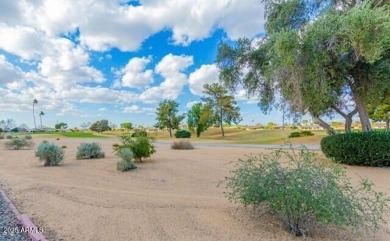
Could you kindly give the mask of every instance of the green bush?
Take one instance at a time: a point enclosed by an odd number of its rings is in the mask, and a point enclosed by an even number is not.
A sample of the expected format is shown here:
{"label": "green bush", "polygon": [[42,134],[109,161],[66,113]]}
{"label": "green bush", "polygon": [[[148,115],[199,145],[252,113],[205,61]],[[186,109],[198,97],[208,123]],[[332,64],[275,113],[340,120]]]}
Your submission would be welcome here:
{"label": "green bush", "polygon": [[64,152],[62,148],[53,143],[50,143],[46,141],[43,141],[38,147],[35,153],[38,158],[39,156],[39,161],[43,161],[45,166],[56,166],[62,163],[63,161],[64,156]]}
{"label": "green bush", "polygon": [[17,150],[24,149],[24,148],[28,149],[33,145],[32,141],[27,140],[22,138],[15,138],[10,140],[5,143],[4,144],[5,148],[13,150]]}
{"label": "green bush", "polygon": [[12,135],[8,135],[7,134],[6,139],[13,139],[13,136]]}
{"label": "green bush", "polygon": [[91,142],[93,143],[81,143],[77,148],[76,158],[79,159],[84,159],[99,158],[103,158],[105,155],[104,151],[103,153],[99,143]]}
{"label": "green bush", "polygon": [[190,132],[186,130],[178,130],[177,132],[176,130],[175,137],[178,138],[191,138],[191,132]]}
{"label": "green bush", "polygon": [[33,139],[32,138],[32,136],[31,135],[27,135],[23,137],[26,139],[29,140]]}
{"label": "green bush", "polygon": [[194,149],[193,145],[188,141],[175,141],[171,146],[172,149],[185,150]]}
{"label": "green bush", "polygon": [[294,138],[306,136],[313,136],[314,134],[313,132],[309,131],[302,131],[298,132],[294,132],[290,133],[291,134],[287,137],[290,138]]}
{"label": "green bush", "polygon": [[133,162],[133,155],[132,151],[128,148],[122,148],[118,150],[117,155],[121,158],[117,163],[117,169],[122,172],[131,170],[137,168]]}
{"label": "green bush", "polygon": [[148,136],[144,136],[140,135],[136,137],[132,137],[134,133],[130,135],[127,133],[123,133],[125,134],[121,135],[121,142],[123,143],[117,146],[114,146],[114,151],[118,153],[121,149],[126,148],[130,149],[133,155],[134,161],[135,162],[142,162],[142,159],[150,157],[150,156],[156,152],[153,143],[153,138]]}
{"label": "green bush", "polygon": [[142,130],[138,130],[140,131],[136,131],[130,135],[132,136],[130,137],[138,137],[143,136],[141,137],[146,137],[148,136],[146,131]]}
{"label": "green bush", "polygon": [[338,134],[324,137],[321,141],[321,148],[326,157],[338,162],[350,165],[373,166],[390,166],[390,131],[371,131],[369,132],[351,132],[342,134]]}
{"label": "green bush", "polygon": [[288,137],[288,138],[292,138],[301,137],[301,136],[300,132],[292,132]]}
{"label": "green bush", "polygon": [[315,134],[311,131],[305,130],[307,131],[301,131],[300,134],[302,136],[312,136]]}
{"label": "green bush", "polygon": [[[363,179],[358,187],[353,187],[347,177],[344,169],[336,165],[326,165],[316,160],[316,155],[312,152],[305,149],[298,152],[276,150],[269,155],[251,156],[244,160],[239,160],[236,167],[224,181],[229,189],[226,195],[232,201],[240,202],[246,206],[250,205],[259,208],[269,209],[283,221],[294,235],[307,235],[312,227],[317,223],[331,224],[340,227],[353,227],[359,229],[364,227],[379,228],[381,223],[386,221],[382,218],[388,208],[389,199],[382,194],[372,190],[372,184]],[[280,160],[284,160],[281,166]]]}

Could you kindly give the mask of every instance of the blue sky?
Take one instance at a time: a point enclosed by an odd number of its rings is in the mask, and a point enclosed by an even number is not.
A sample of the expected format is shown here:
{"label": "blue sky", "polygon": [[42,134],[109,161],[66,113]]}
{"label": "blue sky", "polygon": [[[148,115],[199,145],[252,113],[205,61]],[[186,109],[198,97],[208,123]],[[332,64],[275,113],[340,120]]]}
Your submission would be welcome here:
{"label": "blue sky", "polygon": [[[71,127],[78,127],[83,123],[106,119],[115,124],[129,121],[139,125],[149,126],[155,123],[155,108],[162,99],[173,99],[180,103],[180,112],[188,112],[190,105],[201,99],[203,84],[218,82],[218,70],[215,64],[218,42],[222,40],[234,40],[240,37],[257,38],[264,33],[263,5],[257,0],[218,0],[214,1],[202,0],[146,0],[134,1],[112,0],[65,0],[61,1],[43,0],[21,1],[0,1],[0,119],[15,118],[17,125],[25,124],[33,128],[32,103],[33,99],[37,99],[36,118],[39,124],[39,112],[44,111],[43,125],[51,127],[58,122],[66,122]],[[270,121],[281,123],[280,113],[276,110],[268,115],[262,114],[254,99],[250,100],[246,99],[244,90],[234,94],[239,103],[244,120],[242,124],[266,123]]]}

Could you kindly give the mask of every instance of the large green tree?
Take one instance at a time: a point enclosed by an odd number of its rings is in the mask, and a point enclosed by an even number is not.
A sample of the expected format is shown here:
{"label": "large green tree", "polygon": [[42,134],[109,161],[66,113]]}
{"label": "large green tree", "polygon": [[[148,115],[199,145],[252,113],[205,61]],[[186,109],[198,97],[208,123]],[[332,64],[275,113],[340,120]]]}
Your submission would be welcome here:
{"label": "large green tree", "polygon": [[184,114],[179,115],[178,112],[178,107],[179,105],[176,101],[172,100],[167,100],[167,99],[160,102],[156,110],[156,115],[157,115],[156,119],[157,123],[155,125],[156,128],[163,129],[167,129],[170,135],[171,138],[172,136],[172,130],[177,129],[179,129],[180,122],[185,118]]}
{"label": "large green tree", "polygon": [[198,138],[204,131],[206,131],[213,123],[213,115],[212,106],[209,104],[197,103],[192,106],[190,111],[188,111],[187,116],[187,125],[191,132],[195,132]]}
{"label": "large green tree", "polygon": [[383,100],[381,104],[377,105],[369,104],[367,107],[368,113],[370,117],[373,121],[382,121],[386,122],[386,129],[389,130],[390,126],[390,97],[387,97],[387,98]]}
{"label": "large green tree", "polygon": [[111,129],[109,125],[109,121],[104,119],[103,120],[97,121],[90,126],[89,129],[96,132],[101,133],[108,130],[112,130]]}
{"label": "large green tree", "polygon": [[125,123],[121,123],[120,126],[122,128],[126,130],[132,130],[133,128],[133,124],[130,122],[123,122]]}
{"label": "large green tree", "polygon": [[[364,131],[371,130],[368,114],[366,108],[367,101],[374,96],[383,96],[386,90],[390,88],[390,83],[387,79],[389,75],[390,67],[389,55],[390,51],[390,16],[388,6],[380,7],[382,1],[314,1],[294,0],[278,2],[270,0],[263,0],[266,4],[266,26],[267,36],[256,44],[247,39],[239,39],[234,46],[223,43],[219,46],[218,59],[218,64],[221,70],[220,77],[226,85],[232,89],[241,84],[247,91],[249,95],[258,95],[262,109],[266,112],[274,105],[276,93],[280,93],[293,109],[298,112],[312,114],[313,121],[324,127],[329,133],[333,133],[332,128],[319,117],[338,113],[346,119],[346,130],[349,130],[353,115],[358,112]],[[342,97],[347,95],[351,96],[354,106],[351,110],[348,101]]]}
{"label": "large green tree", "polygon": [[238,124],[242,119],[240,113],[240,109],[235,100],[233,96],[229,94],[228,89],[222,85],[218,83],[211,84],[205,84],[203,93],[206,95],[201,99],[211,106],[213,111],[213,118],[214,122],[220,126],[222,136],[225,136],[224,127],[223,129],[223,124],[226,123],[230,125],[233,123]]}
{"label": "large green tree", "polygon": [[68,127],[67,123],[61,122],[56,124],[55,125],[55,129],[59,130],[63,130],[68,128]]}

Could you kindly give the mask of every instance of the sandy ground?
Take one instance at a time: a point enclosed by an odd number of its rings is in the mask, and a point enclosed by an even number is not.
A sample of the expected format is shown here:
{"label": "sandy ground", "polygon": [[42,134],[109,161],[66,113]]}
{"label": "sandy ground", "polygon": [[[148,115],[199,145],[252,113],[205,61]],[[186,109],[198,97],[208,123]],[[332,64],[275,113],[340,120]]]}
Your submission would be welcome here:
{"label": "sandy ground", "polygon": [[[138,170],[124,173],[116,171],[116,158],[112,151],[112,145],[116,140],[99,140],[106,155],[105,159],[75,160],[76,147],[83,141],[75,139],[52,140],[61,146],[66,144],[64,165],[57,167],[44,167],[34,155],[34,150],[11,151],[0,148],[0,183],[22,213],[27,213],[38,227],[43,227],[45,236],[50,240],[218,240],[303,240],[292,236],[277,220],[267,213],[255,213],[250,209],[245,209],[238,204],[230,203],[224,196],[225,187],[218,185],[234,166],[232,162],[251,153],[255,154],[266,151],[258,148],[213,147],[201,146],[193,150],[171,150],[168,144],[157,144],[157,153],[143,163],[138,165]],[[317,228],[307,240],[390,240],[390,232],[382,231],[376,234],[353,235],[348,231],[329,228]],[[390,196],[390,168],[374,168],[348,167],[348,174],[356,181],[358,176],[366,177],[374,181],[377,190],[385,192]],[[42,140],[35,138],[33,142],[37,144]],[[385,228],[390,229],[390,224]]]}

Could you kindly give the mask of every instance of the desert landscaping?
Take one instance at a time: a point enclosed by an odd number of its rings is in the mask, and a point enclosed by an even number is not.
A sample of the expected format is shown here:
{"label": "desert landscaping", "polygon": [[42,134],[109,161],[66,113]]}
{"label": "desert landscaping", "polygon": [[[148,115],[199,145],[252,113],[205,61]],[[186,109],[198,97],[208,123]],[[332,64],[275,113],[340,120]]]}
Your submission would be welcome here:
{"label": "desert landscaping", "polygon": [[[63,166],[44,167],[35,156],[33,148],[26,150],[7,150],[0,147],[0,180],[1,186],[22,213],[27,213],[35,224],[43,229],[43,235],[49,240],[301,240],[303,237],[295,237],[270,213],[255,213],[249,206],[246,210],[242,205],[229,202],[224,195],[225,187],[220,182],[227,176],[237,160],[251,154],[257,155],[268,150],[251,146],[247,148],[218,145],[209,146],[201,145],[192,150],[171,150],[169,142],[157,142],[156,147],[156,154],[142,162],[134,172],[117,172],[115,163],[118,158],[114,155],[112,145],[119,141],[115,138],[94,140],[100,143],[106,157],[101,159],[76,160],[75,155],[77,146],[86,140],[73,138],[47,139],[61,146],[66,146]],[[367,233],[353,234],[349,231],[328,227],[319,227],[308,237],[302,239],[307,240],[390,240],[390,224],[377,233]],[[354,182],[360,177],[365,177],[375,182],[375,190],[390,194],[390,168],[358,167],[347,166],[347,172]],[[36,144],[45,139],[35,136],[32,141]],[[390,215],[386,219],[390,223]]]}

